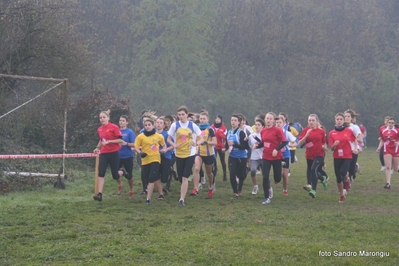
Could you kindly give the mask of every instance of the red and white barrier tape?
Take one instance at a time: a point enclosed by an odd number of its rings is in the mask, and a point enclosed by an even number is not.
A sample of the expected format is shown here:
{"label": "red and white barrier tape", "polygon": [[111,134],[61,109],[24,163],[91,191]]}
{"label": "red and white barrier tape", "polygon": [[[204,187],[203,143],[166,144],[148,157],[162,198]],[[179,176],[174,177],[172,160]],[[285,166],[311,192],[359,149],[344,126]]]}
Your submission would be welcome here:
{"label": "red and white barrier tape", "polygon": [[57,158],[81,158],[96,157],[97,155],[93,153],[76,153],[74,154],[29,154],[9,155],[0,155],[0,159],[30,159]]}

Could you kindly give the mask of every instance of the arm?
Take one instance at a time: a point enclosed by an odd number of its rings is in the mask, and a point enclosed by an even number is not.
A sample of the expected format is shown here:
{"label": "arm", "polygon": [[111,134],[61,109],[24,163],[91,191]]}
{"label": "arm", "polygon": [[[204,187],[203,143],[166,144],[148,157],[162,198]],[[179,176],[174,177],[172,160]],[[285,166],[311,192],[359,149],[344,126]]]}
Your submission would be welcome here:
{"label": "arm", "polygon": [[172,136],[169,135],[167,141],[169,143],[171,147],[176,148],[177,148],[178,145],[175,144],[172,139]]}
{"label": "arm", "polygon": [[233,144],[233,148],[234,147],[238,149],[241,149],[242,150],[246,148],[245,142],[246,134],[242,131],[241,131],[239,136],[240,138],[240,144]]}
{"label": "arm", "polygon": [[309,131],[308,129],[304,137],[300,139],[299,144],[299,146],[303,146],[306,142],[306,138],[307,139],[309,135],[312,130],[313,129],[309,129]]}
{"label": "arm", "polygon": [[206,140],[201,144],[205,145],[213,145],[213,146],[217,144],[217,141],[215,133],[213,129],[211,128],[209,128],[209,135],[211,138],[211,140],[210,141],[206,141]]}
{"label": "arm", "polygon": [[122,137],[120,137],[120,138],[112,140],[108,140],[104,142],[102,142],[102,145],[106,145],[112,143],[117,144],[121,144],[125,141],[122,140]]}
{"label": "arm", "polygon": [[336,147],[340,142],[337,140],[332,144],[334,145],[331,145],[331,150],[334,151]]}
{"label": "arm", "polygon": [[102,144],[101,140],[100,139],[96,147],[93,151],[93,153],[98,154],[100,151]]}
{"label": "arm", "polygon": [[204,143],[204,139],[202,135],[200,134],[198,137],[197,141],[193,141],[193,146],[200,145]]}
{"label": "arm", "polygon": [[288,144],[288,141],[284,141],[280,143],[275,149],[277,151],[281,150],[283,148]]}
{"label": "arm", "polygon": [[217,141],[215,136],[213,136],[210,141],[204,141],[200,144],[203,145],[213,145],[213,146],[217,144]]}
{"label": "arm", "polygon": [[200,129],[197,125],[193,123],[193,133],[192,146],[194,146],[201,145],[204,141],[204,139],[202,135],[202,131]]}

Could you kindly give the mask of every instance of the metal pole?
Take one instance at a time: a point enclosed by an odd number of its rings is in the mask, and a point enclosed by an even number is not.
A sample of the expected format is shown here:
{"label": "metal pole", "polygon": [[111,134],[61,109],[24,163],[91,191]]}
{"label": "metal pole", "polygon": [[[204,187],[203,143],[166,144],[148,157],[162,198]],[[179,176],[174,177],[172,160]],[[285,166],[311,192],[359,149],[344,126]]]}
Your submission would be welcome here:
{"label": "metal pole", "polygon": [[[69,84],[68,79],[65,79],[64,81],[65,85],[64,98],[64,127],[63,146],[63,152],[64,156],[66,152],[66,147],[67,129],[67,116],[68,102],[68,98]],[[63,157],[62,168],[62,174],[65,178],[65,156]]]}

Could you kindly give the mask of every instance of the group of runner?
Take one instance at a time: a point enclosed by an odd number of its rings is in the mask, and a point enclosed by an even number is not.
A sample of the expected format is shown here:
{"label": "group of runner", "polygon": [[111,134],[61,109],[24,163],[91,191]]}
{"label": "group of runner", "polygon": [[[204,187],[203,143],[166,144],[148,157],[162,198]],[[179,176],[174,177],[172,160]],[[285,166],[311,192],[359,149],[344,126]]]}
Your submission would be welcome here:
{"label": "group of runner", "polygon": [[[363,146],[363,134],[356,122],[357,113],[351,109],[335,115],[335,128],[327,134],[315,113],[308,116],[308,126],[299,132],[294,127],[289,125],[287,116],[284,112],[277,115],[271,112],[255,116],[255,125],[251,128],[243,114],[233,114],[230,119],[230,131],[224,123],[221,115],[217,115],[213,123],[209,124],[209,113],[204,109],[197,115],[190,113],[186,105],[177,109],[177,117],[169,116],[156,117],[154,112],[144,112],[142,118],[143,128],[136,138],[133,131],[127,128],[128,117],[122,116],[119,121],[119,127],[109,122],[109,112],[100,112],[101,125],[98,130],[99,141],[94,153],[100,153],[98,184],[98,194],[94,196],[95,200],[101,201],[106,167],[110,165],[112,176],[118,183],[117,193],[120,194],[124,186],[120,177],[124,176],[128,179],[130,190],[128,197],[133,198],[133,150],[141,159],[141,178],[143,186],[142,194],[147,194],[146,204],[151,204],[152,194],[155,186],[159,195],[158,199],[164,199],[169,192],[174,159],[176,163],[176,179],[181,183],[180,190],[179,206],[185,206],[185,199],[189,185],[189,178],[192,174],[194,187],[190,195],[196,196],[202,185],[200,181],[204,174],[202,170],[203,163],[208,182],[208,197],[212,198],[215,191],[214,177],[218,171],[215,157],[219,156],[223,172],[223,180],[227,181],[225,154],[228,154],[229,179],[233,193],[233,200],[240,197],[244,181],[250,171],[253,184],[252,194],[258,194],[258,186],[256,174],[262,171],[264,200],[262,204],[269,204],[273,195],[273,189],[270,180],[270,171],[273,166],[273,182],[278,185],[283,179],[283,195],[288,195],[288,180],[290,164],[296,161],[295,149],[298,145],[305,148],[305,155],[307,163],[307,181],[304,188],[312,198],[316,197],[317,186],[319,179],[324,189],[328,188],[329,177],[324,170],[324,157],[329,146],[333,152],[334,168],[337,186],[340,194],[339,202],[344,202],[357,171],[357,157]],[[399,136],[393,118],[387,118],[386,125],[380,128],[381,141],[377,151],[383,150],[383,155],[387,181],[385,187],[389,190],[392,165],[397,169],[399,164]]]}

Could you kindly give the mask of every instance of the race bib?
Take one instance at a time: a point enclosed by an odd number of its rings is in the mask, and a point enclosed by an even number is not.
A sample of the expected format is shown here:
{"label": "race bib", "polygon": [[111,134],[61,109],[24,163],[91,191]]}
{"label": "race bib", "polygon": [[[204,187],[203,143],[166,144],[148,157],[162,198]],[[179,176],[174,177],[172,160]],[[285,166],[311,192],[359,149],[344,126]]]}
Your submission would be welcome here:
{"label": "race bib", "polygon": [[306,148],[310,148],[314,146],[313,142],[309,142],[306,144]]}
{"label": "race bib", "polygon": [[187,136],[186,135],[182,135],[180,139],[182,143],[186,142],[187,138]]}
{"label": "race bib", "polygon": [[151,150],[154,151],[158,150],[157,149],[156,145],[154,144],[151,145]]}
{"label": "race bib", "polygon": [[268,142],[264,142],[264,147],[266,148],[270,148],[270,143]]}
{"label": "race bib", "polygon": [[343,150],[344,149],[338,149],[338,156],[342,157],[344,155]]}

